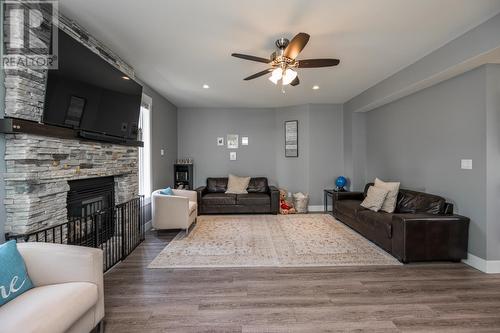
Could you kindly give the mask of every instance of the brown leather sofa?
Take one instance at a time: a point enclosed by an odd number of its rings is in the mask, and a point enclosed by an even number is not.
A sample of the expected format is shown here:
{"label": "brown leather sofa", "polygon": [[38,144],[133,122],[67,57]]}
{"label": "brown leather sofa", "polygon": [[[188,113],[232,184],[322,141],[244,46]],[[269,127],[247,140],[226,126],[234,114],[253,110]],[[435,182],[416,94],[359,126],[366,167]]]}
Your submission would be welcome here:
{"label": "brown leather sofa", "polygon": [[251,178],[247,190],[248,194],[226,194],[228,178],[207,178],[207,185],[196,189],[198,200],[198,210],[199,214],[228,214],[251,213],[257,213],[278,214],[279,210],[279,190],[273,186],[269,186],[267,178],[263,177]]}
{"label": "brown leather sofa", "polygon": [[333,210],[336,218],[385,250],[403,263],[419,261],[459,261],[467,257],[469,218],[453,214],[453,205],[446,202],[444,198],[430,194],[402,189],[399,191],[395,213],[376,212],[363,208],[360,204],[365,199],[368,188],[374,184],[368,183],[365,188],[364,192],[341,192],[335,193]]}

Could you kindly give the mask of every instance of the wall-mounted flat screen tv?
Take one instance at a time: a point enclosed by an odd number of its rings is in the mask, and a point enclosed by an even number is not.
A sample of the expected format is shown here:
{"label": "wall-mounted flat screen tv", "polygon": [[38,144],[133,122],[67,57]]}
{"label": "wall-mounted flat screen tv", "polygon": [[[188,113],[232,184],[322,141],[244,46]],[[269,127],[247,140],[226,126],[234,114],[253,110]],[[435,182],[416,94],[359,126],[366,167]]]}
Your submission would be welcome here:
{"label": "wall-mounted flat screen tv", "polygon": [[45,100],[43,122],[47,124],[62,126],[81,130],[81,132],[98,134],[102,138],[117,138],[127,140],[137,140],[138,125],[142,93],[142,86],[127,76],[98,55],[61,30],[59,30],[58,49],[58,69],[49,70],[48,75]]}

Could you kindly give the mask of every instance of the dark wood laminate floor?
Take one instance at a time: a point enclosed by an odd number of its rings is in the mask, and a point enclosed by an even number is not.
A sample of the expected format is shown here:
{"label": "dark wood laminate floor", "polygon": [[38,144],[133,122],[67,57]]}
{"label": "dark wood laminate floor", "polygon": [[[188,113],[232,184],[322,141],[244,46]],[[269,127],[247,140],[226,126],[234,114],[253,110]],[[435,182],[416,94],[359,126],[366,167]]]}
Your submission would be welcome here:
{"label": "dark wood laminate floor", "polygon": [[106,332],[342,332],[346,331],[387,332],[500,332],[500,275],[486,275],[463,264],[451,263],[369,267],[208,269],[147,269],[146,267],[176,234],[148,232],[146,239],[125,261],[105,275]]}

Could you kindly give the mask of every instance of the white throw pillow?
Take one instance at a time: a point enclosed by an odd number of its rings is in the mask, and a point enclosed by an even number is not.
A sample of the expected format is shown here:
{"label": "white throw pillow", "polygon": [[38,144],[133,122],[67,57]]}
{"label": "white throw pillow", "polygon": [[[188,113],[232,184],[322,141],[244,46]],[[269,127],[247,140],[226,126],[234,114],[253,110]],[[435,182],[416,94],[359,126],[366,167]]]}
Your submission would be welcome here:
{"label": "white throw pillow", "polygon": [[397,202],[397,198],[399,191],[400,186],[400,182],[385,182],[377,178],[376,177],[374,184],[375,187],[384,189],[388,191],[388,193],[382,206],[380,210],[390,213],[394,213]]}
{"label": "white throw pillow", "polygon": [[250,177],[240,177],[230,174],[228,178],[228,184],[227,189],[225,193],[230,194],[244,194],[248,193],[247,190],[250,181]]}
{"label": "white throw pillow", "polygon": [[380,210],[389,191],[388,191],[384,189],[373,186],[370,186],[367,192],[367,196],[366,197],[361,204],[362,207],[369,209],[373,211],[377,212]]}

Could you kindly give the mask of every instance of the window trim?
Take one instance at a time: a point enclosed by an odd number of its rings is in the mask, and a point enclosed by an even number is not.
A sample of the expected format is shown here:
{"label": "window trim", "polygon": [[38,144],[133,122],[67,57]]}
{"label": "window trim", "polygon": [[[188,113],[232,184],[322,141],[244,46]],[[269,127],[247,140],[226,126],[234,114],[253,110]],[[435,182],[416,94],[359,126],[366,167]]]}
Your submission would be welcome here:
{"label": "window trim", "polygon": [[[144,93],[142,93],[141,108],[147,108],[149,112],[149,133],[142,132],[142,140],[144,139],[144,135],[148,135],[149,143],[149,189],[153,192],[153,178],[152,155],[152,127],[153,109],[152,98]],[[149,204],[151,201],[151,193],[145,194],[144,201],[145,204]],[[139,166],[139,182],[141,178],[140,172],[141,171]],[[139,193],[141,192],[141,188],[139,186]],[[140,160],[138,164],[140,167],[141,162]],[[139,149],[145,149],[140,147]],[[142,117],[142,114],[139,116]],[[139,157],[140,159],[140,154]]]}

